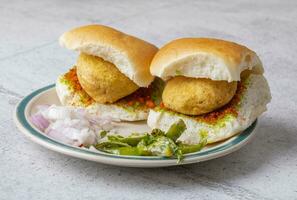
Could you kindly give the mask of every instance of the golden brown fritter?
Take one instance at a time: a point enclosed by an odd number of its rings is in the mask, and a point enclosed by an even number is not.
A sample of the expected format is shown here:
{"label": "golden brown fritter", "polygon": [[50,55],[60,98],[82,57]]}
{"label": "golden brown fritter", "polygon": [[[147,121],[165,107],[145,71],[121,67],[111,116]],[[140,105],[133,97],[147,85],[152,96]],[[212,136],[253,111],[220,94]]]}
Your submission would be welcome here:
{"label": "golden brown fritter", "polygon": [[209,79],[199,78],[193,78],[178,76],[169,80],[166,85],[163,92],[162,97],[163,102],[166,107],[171,109],[177,112],[190,115],[198,115],[208,113],[217,109],[227,104],[232,98],[236,94],[237,82],[233,82],[229,83],[226,81],[214,81]]}
{"label": "golden brown fritter", "polygon": [[96,102],[103,103],[112,103],[123,97],[127,96],[135,91],[139,88],[136,84],[123,74],[121,73],[115,65],[98,57],[85,54],[81,53],[78,59],[77,64],[77,73],[79,81],[82,87]]}

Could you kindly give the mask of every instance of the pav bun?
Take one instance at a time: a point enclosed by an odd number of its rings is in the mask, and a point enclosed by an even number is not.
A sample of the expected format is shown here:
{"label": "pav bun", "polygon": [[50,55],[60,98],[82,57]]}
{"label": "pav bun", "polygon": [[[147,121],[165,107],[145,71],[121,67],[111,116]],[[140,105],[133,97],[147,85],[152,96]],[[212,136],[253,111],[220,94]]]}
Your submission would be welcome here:
{"label": "pav bun", "polygon": [[172,77],[180,75],[187,77],[198,78],[208,78],[212,80],[224,80],[229,82],[236,81],[240,81],[240,75],[243,70],[252,70],[256,73],[262,74],[264,71],[261,62],[256,53],[244,46],[231,42],[217,39],[205,38],[182,38],[170,42],[161,48],[155,56],[152,62],[150,69],[152,75],[160,77],[164,80],[168,80]]}
{"label": "pav bun", "polygon": [[68,49],[99,57],[115,65],[119,70],[123,74],[140,87],[146,87],[153,81],[153,77],[150,72],[149,67],[154,56],[158,49],[157,47],[147,42],[109,27],[101,25],[89,25],[76,28],[63,34],[60,38],[60,44]]}

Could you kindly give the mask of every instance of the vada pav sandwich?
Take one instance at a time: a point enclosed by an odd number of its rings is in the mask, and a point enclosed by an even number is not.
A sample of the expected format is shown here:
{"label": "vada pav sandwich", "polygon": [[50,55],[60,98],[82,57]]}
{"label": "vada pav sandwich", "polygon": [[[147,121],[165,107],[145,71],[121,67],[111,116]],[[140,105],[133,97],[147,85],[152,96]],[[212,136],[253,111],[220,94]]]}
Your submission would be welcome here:
{"label": "vada pav sandwich", "polygon": [[149,67],[152,59],[158,49],[156,46],[135,37],[126,34],[109,27],[101,25],[89,25],[74,29],[63,34],[60,38],[60,44],[68,49],[78,51],[79,54],[76,65],[67,73],[59,77],[56,83],[56,90],[60,100],[63,105],[67,105],[85,107],[88,111],[105,116],[111,116],[121,120],[132,121],[143,120],[147,118],[149,108],[153,108],[155,104],[153,97],[155,94],[153,85],[151,84],[154,78],[150,73]]}
{"label": "vada pav sandwich", "polygon": [[185,38],[172,41],[161,48],[155,56],[151,64],[150,70],[152,74],[163,79],[166,83],[162,96],[162,103],[150,111],[148,119],[148,125],[152,128],[157,128],[167,132],[171,125],[181,119],[185,122],[187,128],[177,140],[185,144],[197,144],[201,142],[202,138],[207,138],[207,144],[220,141],[230,137],[244,130],[249,126],[266,110],[266,106],[270,101],[271,97],[269,87],[267,82],[263,75],[264,71],[260,60],[256,53],[249,49],[241,45],[231,42],[216,39],[204,38]]}

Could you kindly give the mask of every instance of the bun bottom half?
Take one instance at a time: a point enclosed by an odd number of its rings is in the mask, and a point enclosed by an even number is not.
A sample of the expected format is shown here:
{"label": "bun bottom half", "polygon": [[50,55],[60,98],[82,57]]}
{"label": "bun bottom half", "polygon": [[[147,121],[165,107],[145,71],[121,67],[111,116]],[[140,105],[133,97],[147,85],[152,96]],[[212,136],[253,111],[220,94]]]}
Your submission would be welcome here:
{"label": "bun bottom half", "polygon": [[93,101],[86,101],[86,93],[83,91],[75,91],[63,80],[63,76],[60,76],[56,82],[56,91],[59,99],[62,105],[69,106],[83,107],[89,112],[93,114],[97,114],[103,116],[110,116],[114,118],[118,119],[122,121],[135,121],[146,120],[148,116],[149,108],[144,108],[130,109],[123,105],[119,104],[104,104]]}

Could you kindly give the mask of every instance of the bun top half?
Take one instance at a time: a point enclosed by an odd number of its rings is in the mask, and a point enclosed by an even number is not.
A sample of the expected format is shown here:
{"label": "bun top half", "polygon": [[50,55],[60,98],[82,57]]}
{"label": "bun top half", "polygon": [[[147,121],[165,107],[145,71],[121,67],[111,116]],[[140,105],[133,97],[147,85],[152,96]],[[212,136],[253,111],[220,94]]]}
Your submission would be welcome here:
{"label": "bun top half", "polygon": [[156,46],[133,36],[128,35],[110,27],[101,25],[89,25],[76,28],[65,33],[59,38],[60,45],[68,49],[78,51],[87,54],[100,57],[114,64],[119,70],[119,71],[125,75],[136,84],[141,87],[147,87],[153,80],[153,76],[151,75],[149,67],[154,56],[158,50]]}
{"label": "bun top half", "polygon": [[170,42],[161,48],[155,56],[151,64],[150,70],[152,74],[166,80],[170,79],[172,77],[181,75],[183,76],[197,78],[208,78],[214,80],[224,80],[230,82],[235,81],[239,81],[241,72],[245,70],[251,70],[255,73],[262,74],[264,71],[260,60],[256,53],[244,46],[231,42],[217,39],[207,38],[182,38]]}

